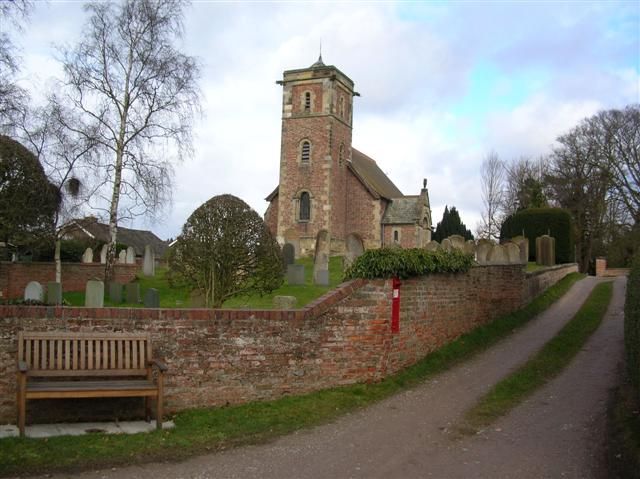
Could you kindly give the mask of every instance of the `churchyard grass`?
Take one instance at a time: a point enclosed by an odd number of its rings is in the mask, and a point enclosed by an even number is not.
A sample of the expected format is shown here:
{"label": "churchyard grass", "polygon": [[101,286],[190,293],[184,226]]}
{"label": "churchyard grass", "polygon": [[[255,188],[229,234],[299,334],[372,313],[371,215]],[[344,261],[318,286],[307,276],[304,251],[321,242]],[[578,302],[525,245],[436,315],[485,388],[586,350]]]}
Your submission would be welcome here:
{"label": "churchyard grass", "polygon": [[0,475],[28,474],[58,470],[73,470],[121,465],[159,460],[173,460],[239,445],[257,443],[297,430],[328,422],[338,416],[373,403],[400,391],[418,385],[428,378],[466,360],[489,347],[546,309],[583,276],[573,272],[525,307],[511,314],[504,316],[461,337],[427,356],[416,364],[378,383],[353,385],[270,401],[249,403],[244,405],[183,411],[173,418],[176,425],[174,429],[134,435],[114,435],[94,434],[82,436],[53,437],[46,439],[12,438],[0,439]]}
{"label": "churchyard grass", "polygon": [[526,272],[533,272],[537,271],[541,269],[547,268],[547,266],[541,265],[536,264],[538,263],[532,262],[528,262],[526,268]]}
{"label": "churchyard grass", "polygon": [[[341,283],[343,279],[342,258],[338,257],[331,257],[329,263],[329,286],[318,286],[313,284],[313,258],[300,258],[295,263],[305,265],[305,275],[306,285],[289,285],[285,282],[281,287],[271,293],[262,296],[255,294],[247,296],[239,296],[228,300],[224,303],[223,308],[269,309],[273,308],[273,299],[275,295],[293,296],[297,297],[297,307],[302,307],[321,296]],[[155,277],[149,277],[139,274],[137,280],[140,285],[141,297],[143,297],[147,289],[154,288],[159,291],[160,307],[165,308],[186,308],[190,307],[189,299],[190,295],[186,288],[176,287],[171,287],[168,283],[166,276],[168,270],[164,268],[157,268]],[[63,294],[65,301],[71,306],[84,306],[85,297],[84,292],[68,292]],[[113,303],[105,296],[104,306],[111,307],[143,307],[142,303],[137,304],[129,303]]]}
{"label": "churchyard grass", "polygon": [[458,430],[463,433],[473,434],[497,420],[519,404],[530,395],[561,372],[582,348],[584,344],[600,325],[611,299],[613,288],[613,282],[607,282],[596,286],[575,316],[536,354],[517,370],[499,382],[466,413],[464,422]]}

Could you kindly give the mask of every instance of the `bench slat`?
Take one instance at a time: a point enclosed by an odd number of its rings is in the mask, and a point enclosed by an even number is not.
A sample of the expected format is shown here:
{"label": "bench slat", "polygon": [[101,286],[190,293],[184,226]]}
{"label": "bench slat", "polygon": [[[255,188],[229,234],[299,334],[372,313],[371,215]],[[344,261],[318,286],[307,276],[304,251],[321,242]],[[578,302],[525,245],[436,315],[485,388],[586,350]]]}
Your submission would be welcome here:
{"label": "bench slat", "polygon": [[128,389],[140,390],[141,389],[157,389],[153,382],[148,380],[140,379],[138,380],[118,380],[96,381],[32,381],[27,383],[27,391],[84,391],[97,390],[104,391],[109,390],[120,391]]}

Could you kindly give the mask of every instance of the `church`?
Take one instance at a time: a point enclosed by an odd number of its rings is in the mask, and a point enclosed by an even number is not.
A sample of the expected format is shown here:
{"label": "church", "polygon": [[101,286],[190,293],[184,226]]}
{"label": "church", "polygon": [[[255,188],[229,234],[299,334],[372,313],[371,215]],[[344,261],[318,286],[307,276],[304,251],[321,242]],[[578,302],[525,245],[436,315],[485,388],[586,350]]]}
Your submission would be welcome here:
{"label": "church", "polygon": [[280,244],[289,243],[294,245],[297,257],[314,253],[317,235],[324,231],[329,240],[331,255],[341,255],[353,250],[371,249],[394,245],[407,248],[425,246],[431,239],[431,213],[426,178],[418,195],[404,195],[372,158],[352,147],[353,98],[360,95],[354,90],[354,82],[336,67],[324,64],[321,55],[318,60],[308,68],[284,71],[283,80],[276,82],[283,87],[281,144],[279,184],[266,198],[269,203],[265,216],[266,223]]}

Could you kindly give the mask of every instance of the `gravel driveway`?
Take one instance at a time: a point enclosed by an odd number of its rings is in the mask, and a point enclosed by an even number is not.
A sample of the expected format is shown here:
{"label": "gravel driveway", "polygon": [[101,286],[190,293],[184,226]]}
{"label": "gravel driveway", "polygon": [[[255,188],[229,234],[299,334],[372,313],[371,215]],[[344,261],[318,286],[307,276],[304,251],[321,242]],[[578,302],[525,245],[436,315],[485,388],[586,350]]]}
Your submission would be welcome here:
{"label": "gravel driveway", "polygon": [[589,277],[575,284],[571,290],[547,311],[516,333],[477,357],[419,386],[326,425],[292,434],[263,445],[244,447],[191,459],[181,463],[151,464],[49,477],[112,478],[172,478],[443,478],[597,478],[605,476],[604,451],[606,405],[609,389],[616,385],[623,352],[623,308],[626,277],[616,278],[613,299],[602,325],[564,372],[487,430],[472,437],[457,439],[448,430],[476,400],[501,378],[516,368],[553,336],[577,311],[599,279]]}

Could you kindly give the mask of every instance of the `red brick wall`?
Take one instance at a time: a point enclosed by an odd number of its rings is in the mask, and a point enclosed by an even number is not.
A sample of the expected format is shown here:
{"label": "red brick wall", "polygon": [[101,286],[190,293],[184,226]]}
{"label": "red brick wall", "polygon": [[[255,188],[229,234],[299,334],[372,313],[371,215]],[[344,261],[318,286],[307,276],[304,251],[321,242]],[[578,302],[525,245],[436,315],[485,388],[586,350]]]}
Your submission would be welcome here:
{"label": "red brick wall", "polygon": [[270,203],[265,213],[264,218],[266,224],[269,229],[274,237],[275,238],[277,234],[277,226],[278,208],[278,204],[279,196],[276,196]]}
{"label": "red brick wall", "polygon": [[[165,360],[169,367],[166,396],[168,411],[173,412],[189,407],[214,406],[277,398],[287,394],[298,394],[344,384],[379,380],[415,362],[431,351],[466,332],[520,306],[527,295],[527,277],[520,266],[479,266],[464,274],[435,275],[404,281],[401,287],[401,314],[399,335],[390,333],[391,281],[371,281],[357,280],[343,285],[301,310],[285,311],[265,311],[90,308],[0,306],[0,392],[0,421],[15,421],[15,377],[16,335],[19,330],[129,331],[149,331],[152,336],[155,354]],[[50,403],[46,408],[47,421],[60,420],[60,413]],[[27,418],[38,421],[38,415],[31,412]],[[36,400],[30,403],[31,410],[38,408]],[[85,406],[91,415],[90,402]]]}
{"label": "red brick wall", "polygon": [[355,233],[360,236],[363,240],[367,249],[380,247],[380,221],[385,207],[383,199],[374,199],[354,174],[348,171],[346,177],[346,199],[347,203],[346,224],[346,230],[347,234]]}
{"label": "red brick wall", "polygon": [[395,244],[393,233],[396,229],[399,233],[399,243],[402,248],[418,248],[416,234],[416,226],[412,224],[410,225],[392,225],[388,224],[384,226],[384,240],[383,244],[386,246],[391,246]]}
{"label": "red brick wall", "polygon": [[[50,281],[55,281],[55,263],[43,262],[22,263],[0,262],[0,288],[2,298],[14,299],[23,297],[25,288],[30,281],[37,281],[43,285]],[[87,280],[98,278],[103,280],[105,265],[97,263],[62,263],[62,277],[63,291],[84,291]],[[135,279],[138,269],[138,265],[116,265],[115,272],[115,281],[126,283]]]}

